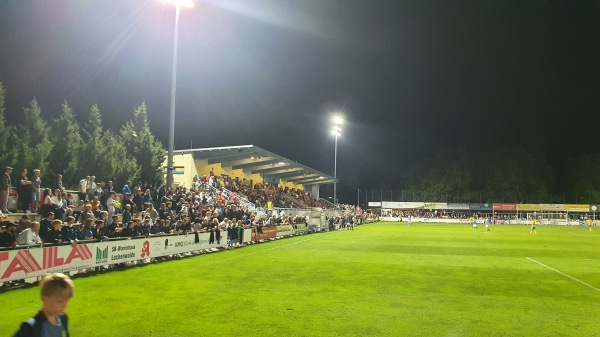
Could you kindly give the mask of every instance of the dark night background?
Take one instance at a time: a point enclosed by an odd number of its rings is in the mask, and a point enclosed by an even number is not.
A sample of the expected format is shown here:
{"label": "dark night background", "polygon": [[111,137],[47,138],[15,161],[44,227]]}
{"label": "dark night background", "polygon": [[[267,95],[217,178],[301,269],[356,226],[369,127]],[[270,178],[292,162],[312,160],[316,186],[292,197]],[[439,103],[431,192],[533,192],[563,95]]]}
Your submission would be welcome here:
{"label": "dark night background", "polygon": [[[254,144],[332,175],[334,142],[329,130],[331,111],[343,111],[346,122],[339,143],[338,172],[341,202],[355,202],[357,188],[406,188],[406,173],[410,167],[437,152],[443,146],[462,147],[469,152],[484,154],[507,146],[519,146],[544,159],[556,170],[557,180],[565,163],[584,153],[600,152],[598,126],[600,107],[600,1],[485,1],[317,0],[196,0],[196,8],[182,10],[180,22],[175,149]],[[98,102],[107,126],[117,127],[130,118],[135,107],[146,101],[153,131],[166,147],[171,78],[174,8],[159,1],[125,0],[4,0],[0,2],[0,80],[6,88],[6,119],[11,123],[19,122],[23,107],[36,96],[45,117],[52,118],[60,114],[60,105],[65,99],[84,120],[91,105]]]}

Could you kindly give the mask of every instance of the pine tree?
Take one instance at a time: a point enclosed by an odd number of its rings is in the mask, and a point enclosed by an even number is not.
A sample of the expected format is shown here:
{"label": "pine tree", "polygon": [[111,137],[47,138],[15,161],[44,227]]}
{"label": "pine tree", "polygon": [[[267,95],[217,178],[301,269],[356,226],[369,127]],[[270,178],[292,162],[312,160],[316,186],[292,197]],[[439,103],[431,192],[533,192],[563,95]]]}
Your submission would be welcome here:
{"label": "pine tree", "polygon": [[19,169],[26,168],[31,171],[39,168],[44,176],[48,167],[48,160],[53,146],[49,139],[49,133],[50,129],[46,122],[41,116],[41,109],[35,97],[30,103],[29,107],[23,108],[24,118],[23,123],[17,127],[16,135],[13,138],[13,149],[16,150],[16,162],[20,165]]}
{"label": "pine tree", "polygon": [[134,110],[134,114],[133,119],[125,124],[121,130],[121,135],[128,154],[136,159],[141,170],[140,175],[141,182],[162,184],[163,178],[162,166],[165,159],[165,150],[161,143],[157,140],[152,132],[151,132],[147,114],[147,110],[145,102]]}
{"label": "pine tree", "polygon": [[62,114],[52,122],[51,142],[55,145],[49,159],[49,170],[53,175],[62,174],[64,186],[75,188],[79,180],[86,175],[81,169],[81,160],[83,152],[83,139],[81,133],[81,128],[75,119],[75,115],[72,109],[66,101],[62,105]]}
{"label": "pine tree", "polygon": [[10,148],[9,143],[14,130],[11,126],[7,125],[5,119],[5,90],[3,85],[0,81],[0,168],[9,165],[14,165],[14,151],[9,151]]}

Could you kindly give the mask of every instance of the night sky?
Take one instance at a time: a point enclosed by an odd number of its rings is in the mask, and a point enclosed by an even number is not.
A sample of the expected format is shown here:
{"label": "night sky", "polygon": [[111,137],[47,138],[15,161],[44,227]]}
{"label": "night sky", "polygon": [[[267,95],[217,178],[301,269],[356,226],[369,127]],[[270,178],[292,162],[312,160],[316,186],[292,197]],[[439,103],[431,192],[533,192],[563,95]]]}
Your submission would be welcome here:
{"label": "night sky", "polygon": [[[257,0],[196,0],[196,8],[182,10],[180,26],[175,149],[253,144],[333,175],[334,140],[329,130],[332,111],[343,111],[346,120],[339,143],[338,176],[362,188],[379,186],[402,187],[401,173],[413,162],[436,151],[443,145],[462,146],[471,151],[490,151],[506,145],[519,145],[531,152],[550,158],[562,158],[599,150],[600,94],[600,1],[545,1]],[[174,7],[157,0],[1,0],[0,5],[0,80],[6,88],[7,121],[16,123],[28,102],[36,96],[47,119],[59,115],[61,102],[67,101],[84,120],[92,104],[98,103],[108,127],[118,127],[132,116],[133,108],[146,101],[153,131],[166,147],[171,78]]]}

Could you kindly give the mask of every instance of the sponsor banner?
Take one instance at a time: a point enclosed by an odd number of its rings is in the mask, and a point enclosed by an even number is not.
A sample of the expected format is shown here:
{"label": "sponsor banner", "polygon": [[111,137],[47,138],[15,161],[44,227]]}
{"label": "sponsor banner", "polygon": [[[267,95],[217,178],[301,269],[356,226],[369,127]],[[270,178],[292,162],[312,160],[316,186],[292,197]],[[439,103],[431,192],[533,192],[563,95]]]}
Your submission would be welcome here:
{"label": "sponsor banner", "polygon": [[590,210],[590,205],[588,204],[565,204],[564,206],[567,211],[572,212],[589,212]]}
{"label": "sponsor banner", "polygon": [[262,233],[257,233],[255,228],[252,229],[252,233],[251,238],[252,236],[252,241],[263,240],[273,238],[275,238],[277,234],[277,227],[275,226],[264,226],[266,227],[262,227]]}
{"label": "sponsor banner", "polygon": [[426,203],[422,202],[387,202],[386,201],[382,202],[382,208],[395,209],[423,209]]}
{"label": "sponsor banner", "polygon": [[447,209],[452,210],[469,210],[469,204],[465,203],[448,203],[447,208]]}
{"label": "sponsor banner", "polygon": [[70,245],[48,247],[6,251],[0,252],[0,282],[21,279],[31,277],[43,276],[49,272],[67,272],[73,270],[94,267],[94,261],[93,250],[89,245],[81,244],[74,247]]}
{"label": "sponsor banner", "polygon": [[490,203],[470,203],[469,206],[469,210],[472,211],[492,211],[493,209],[493,205]]}
{"label": "sponsor banner", "polygon": [[541,211],[541,205],[539,204],[517,204],[517,210],[520,211],[527,211],[536,212]]}
{"label": "sponsor banner", "polygon": [[496,211],[516,211],[517,209],[517,208],[516,204],[500,204],[494,203],[493,206],[493,210]]}
{"label": "sponsor banner", "polygon": [[600,212],[600,205],[594,204],[592,205],[590,205],[590,210],[588,211],[593,212]]}
{"label": "sponsor banner", "polygon": [[368,202],[368,206],[371,207],[381,207],[381,202]]}
{"label": "sponsor banner", "polygon": [[[224,246],[226,239],[226,231],[221,231],[221,243],[214,237],[214,243],[210,243],[210,233],[206,233],[166,236],[154,236],[147,238],[105,241],[85,244],[38,247],[27,249],[0,251],[0,283],[15,280],[46,275],[51,272],[67,272],[111,264],[122,263],[164,256]],[[274,226],[263,227],[263,233],[255,234],[251,228],[243,229],[242,234],[242,242],[248,242],[252,240],[274,238],[277,234],[278,227]],[[282,233],[293,233],[293,227],[289,225],[282,228]],[[301,230],[308,232],[308,226],[304,223]]]}
{"label": "sponsor banner", "polygon": [[425,209],[434,210],[444,210],[448,209],[448,204],[446,203],[435,203],[431,202],[429,203],[425,203],[424,207]]}
{"label": "sponsor banner", "polygon": [[305,234],[309,232],[310,230],[310,228],[308,224],[306,223],[302,223],[300,224],[296,224],[295,227],[295,233],[298,234]]}
{"label": "sponsor banner", "polygon": [[290,235],[294,234],[294,229],[292,225],[281,225],[277,226],[277,236],[283,236]]}
{"label": "sponsor banner", "polygon": [[563,204],[540,204],[541,208],[541,211],[565,211],[565,205]]}

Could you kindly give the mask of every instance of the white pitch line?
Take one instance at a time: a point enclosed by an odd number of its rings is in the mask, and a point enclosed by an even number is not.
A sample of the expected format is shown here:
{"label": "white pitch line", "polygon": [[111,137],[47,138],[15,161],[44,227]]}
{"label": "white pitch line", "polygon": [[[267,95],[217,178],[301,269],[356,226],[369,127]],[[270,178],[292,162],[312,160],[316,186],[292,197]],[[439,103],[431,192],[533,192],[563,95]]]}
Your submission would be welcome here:
{"label": "white pitch line", "polygon": [[562,275],[570,279],[580,283],[596,291],[600,292],[600,289],[597,288],[589,284],[571,276],[551,267],[548,266],[544,264],[529,257],[525,257],[529,260],[546,268]]}

